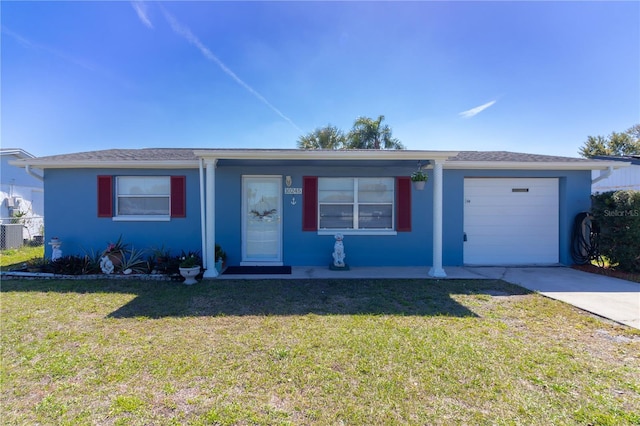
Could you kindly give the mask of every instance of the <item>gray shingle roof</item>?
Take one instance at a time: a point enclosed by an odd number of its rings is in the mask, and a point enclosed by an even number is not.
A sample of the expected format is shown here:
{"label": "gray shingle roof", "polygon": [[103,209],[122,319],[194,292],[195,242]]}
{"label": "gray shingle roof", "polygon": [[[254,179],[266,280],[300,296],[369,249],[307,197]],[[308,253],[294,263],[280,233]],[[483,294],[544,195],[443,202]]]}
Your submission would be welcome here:
{"label": "gray shingle roof", "polygon": [[534,154],[510,152],[508,151],[460,151],[458,155],[448,160],[447,161],[496,162],[573,162],[590,162],[593,160],[581,158],[557,156]]}
{"label": "gray shingle roof", "polygon": [[193,152],[194,148],[146,148],[142,149],[114,149],[65,154],[42,157],[37,159],[55,162],[74,161],[153,161],[178,160],[187,161],[191,160],[196,161],[197,159]]}
{"label": "gray shingle roof", "polygon": [[[57,155],[37,158],[41,160],[45,160],[54,162],[61,161],[162,161],[167,160],[196,161],[197,159],[193,152],[195,148],[146,148],[142,149],[114,149]],[[522,153],[503,151],[460,151],[458,155],[449,159],[448,161],[495,162],[588,162],[593,160],[580,158]],[[247,151],[259,151],[261,150],[247,149]],[[218,151],[226,151],[224,148]],[[284,152],[292,150],[280,150]]]}
{"label": "gray shingle roof", "polygon": [[[343,159],[359,165],[364,164],[372,165],[379,160],[400,164],[409,161],[436,159],[444,159],[457,151],[432,151],[406,150],[393,152],[387,151],[377,153],[370,150],[351,151],[343,157],[336,151],[331,151],[326,155],[316,151],[307,153],[303,150],[293,149],[258,149],[248,148],[244,149],[158,148],[145,148],[141,149],[113,149],[66,154],[19,160],[12,163],[19,166],[28,164],[33,167],[42,169],[53,168],[113,167],[118,168],[198,168],[199,160],[194,151],[206,157],[217,158],[223,162],[239,160],[257,162],[264,160],[281,160],[285,162],[290,160],[329,161]],[[618,162],[602,160],[500,151],[462,151],[446,160],[445,168],[478,168],[545,169],[549,167],[556,169],[569,169],[594,170],[607,168]]]}

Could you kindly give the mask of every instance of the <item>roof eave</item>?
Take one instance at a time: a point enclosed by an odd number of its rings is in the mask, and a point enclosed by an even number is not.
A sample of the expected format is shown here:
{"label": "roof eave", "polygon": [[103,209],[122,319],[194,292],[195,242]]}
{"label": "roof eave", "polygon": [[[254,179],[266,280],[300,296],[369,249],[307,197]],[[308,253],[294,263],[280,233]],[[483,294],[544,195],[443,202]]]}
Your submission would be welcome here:
{"label": "roof eave", "polygon": [[507,161],[447,161],[444,165],[445,169],[495,169],[540,170],[603,170],[612,167],[616,169],[627,167],[632,164],[614,161],[554,162],[529,162]]}
{"label": "roof eave", "polygon": [[451,157],[458,155],[458,151],[426,151],[404,150],[291,150],[287,151],[269,150],[259,150],[255,151],[247,150],[194,150],[195,155],[204,159],[255,160],[263,159],[270,160],[418,160],[432,160],[443,161]]}
{"label": "roof eave", "polygon": [[148,169],[174,169],[199,168],[199,160],[165,160],[161,161],[145,160],[100,161],[96,160],[85,161],[81,160],[77,161],[56,161],[31,159],[9,161],[9,163],[19,167],[26,167],[27,165],[34,168],[45,169],[87,168],[104,168],[127,169],[135,168]]}
{"label": "roof eave", "polygon": [[0,149],[0,155],[15,155],[21,158],[22,159],[26,159],[35,158],[35,156],[22,149],[16,148],[17,149],[9,148],[7,149]]}

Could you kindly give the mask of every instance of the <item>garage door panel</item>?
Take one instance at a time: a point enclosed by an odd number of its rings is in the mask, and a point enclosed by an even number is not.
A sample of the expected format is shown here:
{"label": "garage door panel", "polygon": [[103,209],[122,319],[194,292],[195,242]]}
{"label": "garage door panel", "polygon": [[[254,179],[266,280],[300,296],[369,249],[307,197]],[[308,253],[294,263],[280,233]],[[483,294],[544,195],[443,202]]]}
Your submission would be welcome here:
{"label": "garage door panel", "polygon": [[554,243],[558,238],[542,234],[544,233],[540,230],[537,234],[533,233],[514,233],[506,234],[498,232],[487,232],[485,231],[476,233],[468,232],[466,234],[466,240],[467,246],[477,245],[481,247],[497,243],[510,246],[515,248],[524,245],[530,246],[540,241],[547,242],[545,244]]}
{"label": "garage door panel", "polygon": [[464,184],[465,193],[464,214],[464,230],[467,238],[464,244],[464,263],[493,265],[557,263],[558,259],[559,222],[558,217],[558,180],[554,178],[519,179],[495,178],[482,179],[478,178],[466,178]]}
{"label": "garage door panel", "polygon": [[551,226],[555,226],[555,221],[544,220],[545,212],[527,212],[527,214],[522,214],[520,217],[517,228],[506,225],[513,223],[513,218],[506,218],[499,215],[480,215],[483,217],[475,217],[476,222],[464,227],[466,231],[487,227],[492,227],[496,226],[508,232],[512,232],[523,227],[547,229]]}
{"label": "garage door panel", "polygon": [[499,244],[515,248],[524,245],[532,246],[531,245],[542,243],[547,244],[555,242],[557,238],[547,235],[542,232],[534,233],[526,233],[522,232],[518,233],[512,233],[508,234],[496,232],[486,232],[484,231],[473,234],[467,233],[467,242],[469,246],[476,245],[481,247],[495,244]]}
{"label": "garage door panel", "polygon": [[492,204],[496,203],[500,204],[506,201],[510,201],[515,199],[524,200],[529,200],[538,199],[536,200],[546,199],[556,193],[558,191],[546,191],[542,192],[532,191],[525,193],[512,192],[510,190],[506,192],[497,193],[493,191],[472,192],[473,196],[477,197],[477,203]]}
{"label": "garage door panel", "polygon": [[557,207],[550,205],[543,205],[541,201],[540,204],[535,206],[529,206],[523,203],[512,206],[507,208],[503,205],[480,206],[468,207],[469,212],[474,214],[476,216],[480,216],[504,218],[506,216],[512,216],[506,218],[514,221],[513,215],[522,216],[538,216],[542,215],[547,218],[548,209],[552,209],[557,212]]}
{"label": "garage door panel", "polygon": [[[520,251],[509,250],[503,249],[503,252],[497,246],[495,249],[489,248],[490,249],[485,249],[478,253],[471,253],[476,256],[482,256],[488,251],[490,251],[494,258],[507,259],[509,260],[498,264],[501,265],[525,265],[548,264],[553,264],[557,262],[557,257],[547,251],[539,251],[537,252],[528,250],[520,252]],[[499,263],[476,263],[475,265],[496,265]],[[531,258],[535,255],[536,261],[532,262]],[[471,266],[475,263],[467,263]]]}

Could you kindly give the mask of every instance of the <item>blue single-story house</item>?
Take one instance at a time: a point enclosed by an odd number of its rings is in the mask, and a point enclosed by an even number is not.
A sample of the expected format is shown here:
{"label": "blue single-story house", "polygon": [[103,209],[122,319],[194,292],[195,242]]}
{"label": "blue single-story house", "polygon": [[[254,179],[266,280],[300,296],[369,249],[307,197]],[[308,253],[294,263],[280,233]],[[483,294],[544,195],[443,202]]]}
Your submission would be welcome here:
{"label": "blue single-story house", "polygon": [[[117,149],[23,159],[14,162],[30,171],[37,169],[44,175],[46,235],[60,237],[65,254],[82,254],[85,250],[101,248],[120,237],[137,248],[164,247],[175,251],[201,250],[206,269],[205,277],[215,277],[214,243],[219,243],[226,252],[228,265],[260,265],[329,266],[336,233],[342,233],[349,266],[429,266],[431,276],[444,277],[446,266],[571,264],[570,237],[574,216],[590,208],[592,171],[627,166],[620,162],[493,151],[341,150],[255,149],[180,149]],[[409,175],[419,167],[425,169],[430,177],[423,191],[413,188]]]}

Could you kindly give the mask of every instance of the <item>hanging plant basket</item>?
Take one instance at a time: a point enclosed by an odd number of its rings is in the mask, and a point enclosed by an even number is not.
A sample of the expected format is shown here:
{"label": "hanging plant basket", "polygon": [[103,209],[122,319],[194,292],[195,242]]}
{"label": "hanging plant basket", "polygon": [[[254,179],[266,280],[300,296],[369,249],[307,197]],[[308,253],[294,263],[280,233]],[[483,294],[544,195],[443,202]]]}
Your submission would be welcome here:
{"label": "hanging plant basket", "polygon": [[424,189],[426,182],[427,181],[412,181],[414,189],[417,190],[424,190]]}
{"label": "hanging plant basket", "polygon": [[427,181],[428,181],[428,175],[423,170],[419,169],[418,170],[412,173],[411,176],[411,180],[415,189],[418,190],[423,190]]}

